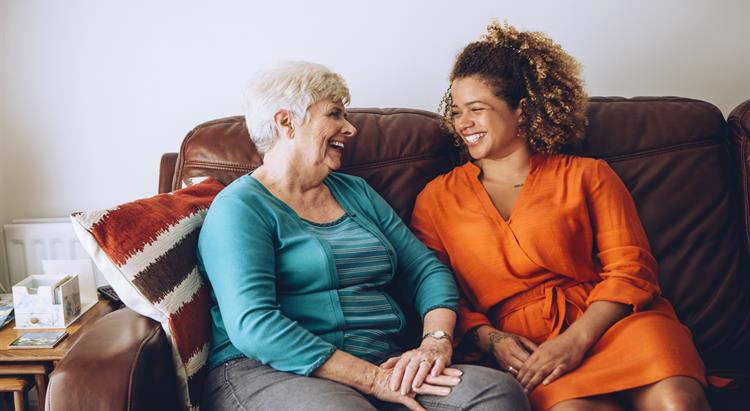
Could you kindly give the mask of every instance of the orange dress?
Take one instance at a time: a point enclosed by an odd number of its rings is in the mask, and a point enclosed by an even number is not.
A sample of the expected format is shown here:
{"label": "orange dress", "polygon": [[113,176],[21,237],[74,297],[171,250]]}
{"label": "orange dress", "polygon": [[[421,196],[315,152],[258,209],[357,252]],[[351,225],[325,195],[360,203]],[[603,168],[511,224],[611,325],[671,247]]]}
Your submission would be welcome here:
{"label": "orange dress", "polygon": [[462,292],[461,315],[457,331],[460,335],[477,326],[490,325],[503,331],[525,336],[538,344],[555,337],[582,314],[593,301],[611,301],[631,305],[634,312],[611,326],[588,352],[580,366],[546,386],[540,385],[529,395],[534,409],[545,410],[564,400],[617,392],[653,383],[671,376],[690,376],[705,385],[704,366],[693,344],[690,331],[679,322],[671,305],[661,296],[657,278],[657,264],[650,252],[647,238],[629,192],[605,161],[562,155],[533,155],[530,160],[531,168],[508,220],[501,216],[479,180],[480,169],[471,162],[431,181],[417,198],[411,224],[417,236],[453,269]]}

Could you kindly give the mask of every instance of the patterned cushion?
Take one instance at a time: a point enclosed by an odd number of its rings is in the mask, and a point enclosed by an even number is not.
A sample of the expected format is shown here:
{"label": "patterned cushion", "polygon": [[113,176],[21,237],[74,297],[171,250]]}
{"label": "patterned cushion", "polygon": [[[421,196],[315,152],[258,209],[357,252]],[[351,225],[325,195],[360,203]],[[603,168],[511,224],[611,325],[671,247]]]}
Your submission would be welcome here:
{"label": "patterned cushion", "polygon": [[210,178],[198,184],[173,192],[131,202],[110,209],[79,213],[70,216],[77,236],[104,276],[127,306],[140,314],[160,322],[173,348],[173,356],[186,409],[198,409],[211,336],[209,285],[203,279],[196,266],[196,246],[198,234],[209,205],[224,185],[217,180]]}

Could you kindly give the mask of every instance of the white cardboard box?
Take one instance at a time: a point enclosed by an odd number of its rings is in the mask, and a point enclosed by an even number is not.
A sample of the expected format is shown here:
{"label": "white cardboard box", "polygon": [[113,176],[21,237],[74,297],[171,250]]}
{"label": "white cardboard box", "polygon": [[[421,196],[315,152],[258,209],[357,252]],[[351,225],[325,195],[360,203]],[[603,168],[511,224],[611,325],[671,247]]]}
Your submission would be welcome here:
{"label": "white cardboard box", "polygon": [[95,305],[98,301],[97,283],[96,282],[93,264],[91,259],[80,259],[76,260],[42,260],[43,275],[64,275],[73,273],[77,274],[80,288],[81,314],[86,312]]}
{"label": "white cardboard box", "polygon": [[31,275],[12,287],[15,314],[16,328],[64,328],[77,319],[81,313],[81,300],[79,284],[77,275],[66,276],[62,275]]}

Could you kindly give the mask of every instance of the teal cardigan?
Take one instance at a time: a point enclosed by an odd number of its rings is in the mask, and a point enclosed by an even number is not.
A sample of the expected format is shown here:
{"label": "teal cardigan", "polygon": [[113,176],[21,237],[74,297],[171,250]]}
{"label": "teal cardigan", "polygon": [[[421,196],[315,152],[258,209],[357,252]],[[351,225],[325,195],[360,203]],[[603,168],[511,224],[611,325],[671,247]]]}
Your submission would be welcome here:
{"label": "teal cardigan", "polygon": [[[212,342],[208,363],[209,369],[235,358],[245,356],[256,359],[278,370],[308,375],[325,362],[343,343],[344,318],[338,296],[338,280],[332,251],[326,243],[303,228],[301,219],[292,209],[274,196],[252,176],[244,175],[219,193],[209,209],[198,239],[198,267],[212,285]],[[324,181],[334,197],[349,216],[381,240],[386,246],[393,267],[390,284],[402,297],[402,303],[414,306],[421,318],[432,309],[443,307],[458,311],[458,292],[451,272],[410,231],[390,207],[362,178],[332,172]],[[394,310],[400,319],[402,332],[406,325],[405,313],[394,303]]]}

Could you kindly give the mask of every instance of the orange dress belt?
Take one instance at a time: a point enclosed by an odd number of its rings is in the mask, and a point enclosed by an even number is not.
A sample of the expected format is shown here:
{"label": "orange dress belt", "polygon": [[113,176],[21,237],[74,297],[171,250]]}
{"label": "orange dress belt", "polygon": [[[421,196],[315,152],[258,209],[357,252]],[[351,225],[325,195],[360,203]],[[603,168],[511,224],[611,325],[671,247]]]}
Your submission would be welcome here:
{"label": "orange dress belt", "polygon": [[553,320],[553,328],[548,338],[555,338],[562,331],[568,317],[569,306],[576,310],[576,318],[583,314],[585,301],[576,301],[565,292],[575,287],[584,287],[586,296],[595,285],[590,282],[579,282],[564,278],[555,278],[542,283],[530,289],[516,294],[504,300],[491,308],[488,312],[488,317],[495,320],[495,325],[503,318],[528,305],[543,299],[543,319]]}

